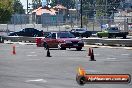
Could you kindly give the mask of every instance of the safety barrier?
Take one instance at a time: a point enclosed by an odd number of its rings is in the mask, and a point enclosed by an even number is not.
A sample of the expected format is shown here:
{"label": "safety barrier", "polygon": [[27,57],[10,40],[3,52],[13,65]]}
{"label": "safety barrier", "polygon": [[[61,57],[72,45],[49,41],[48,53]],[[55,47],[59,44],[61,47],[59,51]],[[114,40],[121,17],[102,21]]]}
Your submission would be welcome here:
{"label": "safety barrier", "polygon": [[18,36],[20,37],[16,36],[8,36],[3,38],[5,39],[3,40],[7,40],[8,41],[9,40],[13,42],[30,42],[35,43],[36,39],[36,37],[28,37]]}
{"label": "safety barrier", "polygon": [[[109,45],[115,45],[128,46],[132,46],[132,39],[112,39],[98,38],[84,38],[82,39],[85,43],[86,44],[99,44],[106,45],[104,44]],[[9,40],[13,42],[24,42],[22,41],[26,42],[30,42],[35,43],[36,39],[37,38],[43,38],[45,37],[22,37],[12,36],[3,37],[5,38],[3,39],[8,41]]]}
{"label": "safety barrier", "polygon": [[112,45],[125,46],[132,46],[132,39],[110,39],[96,38],[92,38],[86,39],[88,38],[83,38],[83,40],[85,43],[86,44],[96,44],[109,45],[114,46]]}

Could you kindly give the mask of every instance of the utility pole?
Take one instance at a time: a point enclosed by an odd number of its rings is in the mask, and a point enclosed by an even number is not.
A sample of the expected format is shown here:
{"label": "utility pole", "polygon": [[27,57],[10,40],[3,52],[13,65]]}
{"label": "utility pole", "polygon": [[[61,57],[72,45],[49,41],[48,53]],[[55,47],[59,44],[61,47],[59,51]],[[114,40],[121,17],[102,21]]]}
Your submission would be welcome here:
{"label": "utility pole", "polygon": [[108,21],[107,18],[107,0],[105,2],[106,6],[105,4],[105,17],[106,21]]}
{"label": "utility pole", "polygon": [[27,1],[27,15],[28,13],[28,0]]}
{"label": "utility pole", "polygon": [[81,1],[81,6],[80,11],[81,9],[80,13],[81,11],[81,28],[83,28],[82,19],[82,0]]}
{"label": "utility pole", "polygon": [[94,25],[95,27],[95,22],[96,12],[96,0],[93,1],[94,8],[94,12],[93,23],[93,32],[95,29]]}

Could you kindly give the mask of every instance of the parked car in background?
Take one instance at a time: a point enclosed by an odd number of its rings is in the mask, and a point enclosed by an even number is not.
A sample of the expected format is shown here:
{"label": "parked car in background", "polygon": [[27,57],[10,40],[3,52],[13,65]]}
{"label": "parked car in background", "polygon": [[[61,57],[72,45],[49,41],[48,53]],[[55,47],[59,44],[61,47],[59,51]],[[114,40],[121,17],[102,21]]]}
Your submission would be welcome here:
{"label": "parked car in background", "polygon": [[101,38],[104,37],[112,38],[121,37],[126,38],[128,34],[128,32],[122,31],[117,28],[119,27],[110,27],[105,30],[101,32],[97,32],[97,36]]}
{"label": "parked car in background", "polygon": [[81,50],[82,48],[83,46],[84,48],[84,43],[81,39],[75,38],[75,36],[69,32],[67,32],[63,31],[65,32],[61,31],[59,32],[50,32],[52,33],[48,35],[48,36],[41,40],[43,45],[45,49],[50,48],[57,48],[61,50],[66,50],[66,48],[76,48],[77,50]]}
{"label": "parked car in background", "polygon": [[92,32],[87,30],[86,28],[73,28],[70,32],[76,37],[86,37],[87,38],[91,36],[92,34]]}
{"label": "parked car in background", "polygon": [[0,43],[4,43],[4,39],[3,36],[0,35]]}
{"label": "parked car in background", "polygon": [[43,31],[40,31],[36,29],[32,28],[26,28],[22,30],[22,31],[10,33],[9,36],[22,36],[35,37],[39,37],[43,36]]}
{"label": "parked car in background", "polygon": [[50,33],[51,35],[51,32],[45,31],[44,30],[42,38],[43,37],[47,37]]}

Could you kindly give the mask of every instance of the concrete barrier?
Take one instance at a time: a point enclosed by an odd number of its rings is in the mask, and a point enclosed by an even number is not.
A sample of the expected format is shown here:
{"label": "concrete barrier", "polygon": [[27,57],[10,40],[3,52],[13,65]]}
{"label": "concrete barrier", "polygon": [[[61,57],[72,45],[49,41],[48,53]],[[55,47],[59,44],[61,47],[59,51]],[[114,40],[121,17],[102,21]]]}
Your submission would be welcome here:
{"label": "concrete barrier", "polygon": [[8,41],[9,40],[11,40],[13,42],[23,42],[21,41],[28,42],[33,42],[34,44],[36,37],[28,37],[18,36],[20,37],[16,36],[8,36],[3,38]]}
{"label": "concrete barrier", "polygon": [[132,46],[132,39],[103,39],[99,38],[87,39],[84,38],[83,40],[85,43],[86,44],[95,44],[99,43],[97,44],[108,45],[113,46],[113,45],[126,46]]}
{"label": "concrete barrier", "polygon": [[83,40],[85,44],[94,44],[99,43],[101,38],[85,38],[81,39]]}
{"label": "concrete barrier", "polygon": [[[109,45],[114,45],[127,46],[132,46],[132,39],[110,39],[96,38],[84,38],[82,39],[85,43],[86,44],[99,44],[106,45],[104,44]],[[3,38],[6,40],[11,40],[13,42],[22,42],[22,41],[26,42],[30,42],[35,43],[35,39],[38,38],[45,38],[43,37],[26,37],[18,36],[20,37],[16,36],[8,36]]]}

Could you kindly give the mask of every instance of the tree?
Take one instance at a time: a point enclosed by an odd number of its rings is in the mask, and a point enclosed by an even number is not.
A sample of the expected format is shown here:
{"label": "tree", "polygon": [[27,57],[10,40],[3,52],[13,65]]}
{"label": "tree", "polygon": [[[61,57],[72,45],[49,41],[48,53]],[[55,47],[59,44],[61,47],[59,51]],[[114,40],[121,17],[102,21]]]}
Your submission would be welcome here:
{"label": "tree", "polygon": [[54,6],[58,4],[60,4],[68,8],[69,9],[76,7],[75,6],[75,0],[52,0],[52,1],[51,5]]}
{"label": "tree", "polygon": [[122,0],[83,0],[83,4],[82,2],[83,6],[83,14],[85,14],[87,12],[90,18],[92,16],[93,18],[95,13],[97,17],[100,16],[104,15],[107,16],[105,15],[110,16],[114,10],[115,12],[116,10],[120,4],[121,1],[124,1]]}
{"label": "tree", "polygon": [[14,0],[13,7],[13,9],[14,13],[23,14],[25,13],[25,9],[24,11],[22,3],[18,0]]}
{"label": "tree", "polygon": [[88,17],[87,16],[83,16],[83,23],[86,27],[87,28],[88,21]]}
{"label": "tree", "polygon": [[38,7],[42,6],[42,4],[41,0],[32,0],[33,4],[33,9],[37,9]]}
{"label": "tree", "polygon": [[13,1],[12,3],[12,0],[0,0],[0,23],[7,23],[10,19],[13,12],[12,5]]}
{"label": "tree", "polygon": [[95,0],[83,0],[82,3],[82,7],[83,11],[82,15],[86,15],[90,18],[92,18],[94,15],[94,2],[93,1]]}

